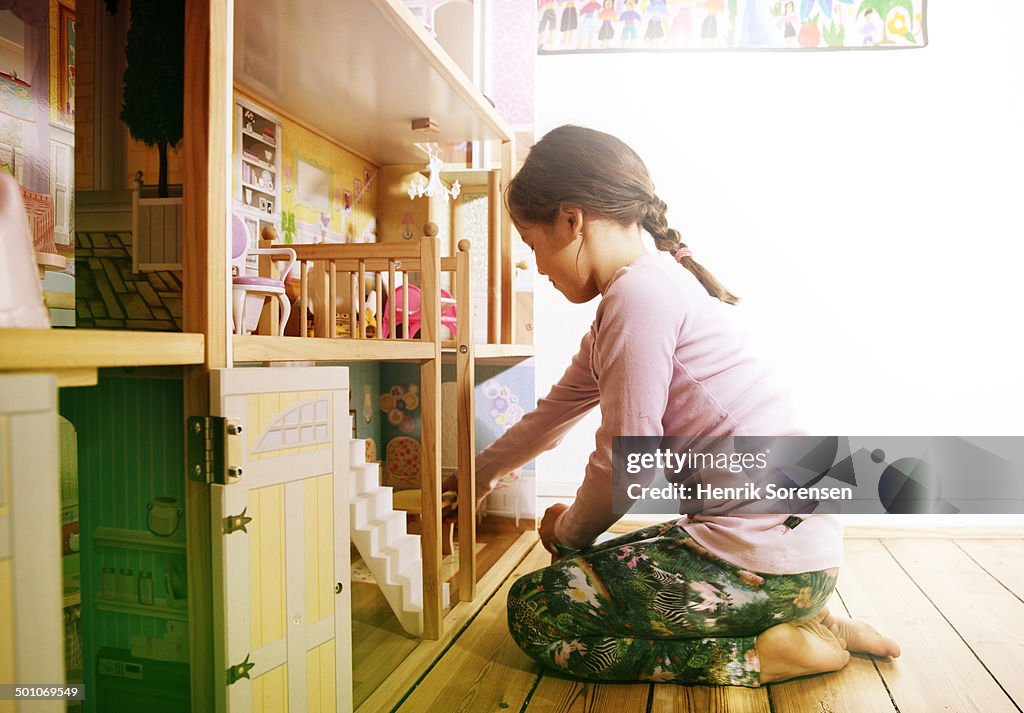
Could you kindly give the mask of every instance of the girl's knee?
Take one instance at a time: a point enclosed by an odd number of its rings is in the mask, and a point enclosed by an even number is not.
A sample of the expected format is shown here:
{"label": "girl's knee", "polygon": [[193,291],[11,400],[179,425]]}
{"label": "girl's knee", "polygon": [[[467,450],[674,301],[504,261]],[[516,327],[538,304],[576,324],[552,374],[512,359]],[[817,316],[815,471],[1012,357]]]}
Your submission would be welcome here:
{"label": "girl's knee", "polygon": [[540,576],[540,571],[526,574],[514,582],[509,591],[507,599],[510,604],[514,601],[525,601],[532,592],[541,591]]}
{"label": "girl's knee", "polygon": [[543,585],[543,570],[525,575],[515,581],[508,592],[507,601],[508,627],[513,639],[521,649],[532,657],[537,658],[541,651],[563,635],[556,622],[548,597],[550,593]]}

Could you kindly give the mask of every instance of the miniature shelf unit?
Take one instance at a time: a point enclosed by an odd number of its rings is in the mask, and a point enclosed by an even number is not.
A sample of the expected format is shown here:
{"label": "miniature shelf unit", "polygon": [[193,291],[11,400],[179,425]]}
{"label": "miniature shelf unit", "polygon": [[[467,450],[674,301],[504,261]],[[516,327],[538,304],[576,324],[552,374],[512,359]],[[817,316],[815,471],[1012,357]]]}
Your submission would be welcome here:
{"label": "miniature shelf unit", "polygon": [[[236,97],[234,106],[235,146],[235,174],[239,178],[232,191],[233,209],[243,221],[250,235],[250,248],[256,248],[261,232],[269,227],[279,231],[281,226],[280,191],[281,159],[280,138],[282,134],[280,120],[252,103]],[[255,254],[249,256],[250,267],[256,268],[257,262]]]}
{"label": "miniature shelf unit", "polygon": [[[186,5],[185,106],[184,142],[185,179],[182,206],[183,333],[164,333],[93,330],[5,330],[0,333],[0,371],[57,373],[59,386],[96,384],[98,370],[108,367],[183,367],[185,415],[211,414],[211,372],[242,365],[299,362],[409,361],[419,363],[421,391],[423,612],[424,637],[359,711],[391,710],[536,541],[535,532],[525,531],[482,578],[475,570],[474,558],[463,555],[458,577],[458,600],[444,613],[441,582],[441,370],[444,359],[456,363],[459,421],[458,528],[461,553],[475,552],[473,371],[477,362],[514,363],[533,356],[533,346],[512,344],[515,320],[511,222],[502,209],[501,192],[514,170],[513,133],[496,111],[399,0],[317,0],[311,4],[292,0],[268,5],[252,0],[191,0]],[[473,179],[486,184],[489,201],[488,344],[473,344],[467,250],[443,258],[440,239],[430,234],[405,242],[344,245],[294,246],[302,264],[302,308],[311,301],[309,281],[320,279],[328,298],[313,306],[315,338],[233,334],[231,330],[229,240],[232,212],[240,210],[258,236],[280,230],[281,120],[289,120],[382,168],[423,166],[425,155],[416,145],[425,138],[411,129],[411,119],[429,116],[439,129],[426,140],[440,144],[490,142],[498,161]],[[185,485],[192,711],[212,710],[224,682],[211,653],[218,633],[211,565],[211,485],[190,480]],[[365,284],[366,274],[384,273],[392,286],[402,272],[415,272],[421,293],[421,331],[414,340],[401,316],[389,313],[390,325],[403,324],[402,338],[365,335],[365,289],[356,289],[348,330],[358,338],[335,338],[332,319],[338,291]],[[441,273],[452,273],[458,339],[441,339]],[[232,141],[240,141],[248,179],[232,184]],[[236,100],[236,89],[259,100],[257,107]],[[125,533],[96,533],[112,546]],[[376,304],[378,317],[395,305]],[[253,111],[252,127],[246,124],[244,111]]]}

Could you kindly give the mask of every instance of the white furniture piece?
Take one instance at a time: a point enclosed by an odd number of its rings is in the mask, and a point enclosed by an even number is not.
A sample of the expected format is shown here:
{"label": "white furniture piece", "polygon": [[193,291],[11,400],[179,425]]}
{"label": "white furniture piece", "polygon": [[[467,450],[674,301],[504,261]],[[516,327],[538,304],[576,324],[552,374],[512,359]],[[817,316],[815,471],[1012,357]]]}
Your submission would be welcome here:
{"label": "white furniture piece", "polygon": [[[256,241],[266,226],[273,226],[276,233],[281,234],[281,198],[282,180],[280,143],[282,135],[282,124],[280,120],[259,106],[236,95],[234,106],[234,160],[233,211],[243,219],[250,231],[250,236],[256,236],[251,245],[257,247]],[[256,268],[254,256],[250,261],[250,267]]]}
{"label": "white furniture piece", "polygon": [[[237,334],[250,334],[256,329],[265,301],[269,298],[278,298],[281,307],[280,326],[280,336],[284,336],[285,328],[291,312],[291,305],[285,290],[284,279],[292,271],[296,258],[295,250],[288,248],[249,248],[249,234],[245,224],[239,216],[232,215],[232,299],[234,331]],[[249,255],[266,255],[279,258],[274,262],[287,260],[287,266],[280,273],[282,279],[247,274],[247,260]]]}

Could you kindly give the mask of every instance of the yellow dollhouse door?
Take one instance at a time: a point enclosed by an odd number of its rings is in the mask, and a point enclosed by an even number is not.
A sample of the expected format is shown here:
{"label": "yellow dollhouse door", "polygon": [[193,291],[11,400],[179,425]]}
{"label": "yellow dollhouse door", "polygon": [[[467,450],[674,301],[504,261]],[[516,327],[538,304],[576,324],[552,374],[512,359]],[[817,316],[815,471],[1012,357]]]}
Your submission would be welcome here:
{"label": "yellow dollhouse door", "polygon": [[[57,390],[56,379],[50,375],[0,376],[0,483],[0,682],[30,685],[64,684],[63,634],[58,451]],[[0,700],[0,712],[31,711],[64,711],[65,702],[37,700],[20,702]]]}
{"label": "yellow dollhouse door", "polygon": [[211,486],[213,538],[214,624],[217,631],[215,663],[226,678],[217,699],[217,713],[280,713],[339,712],[352,710],[348,482],[351,430],[348,402],[348,369],[343,367],[226,369],[213,372],[211,401],[240,438],[240,476],[235,483]]}

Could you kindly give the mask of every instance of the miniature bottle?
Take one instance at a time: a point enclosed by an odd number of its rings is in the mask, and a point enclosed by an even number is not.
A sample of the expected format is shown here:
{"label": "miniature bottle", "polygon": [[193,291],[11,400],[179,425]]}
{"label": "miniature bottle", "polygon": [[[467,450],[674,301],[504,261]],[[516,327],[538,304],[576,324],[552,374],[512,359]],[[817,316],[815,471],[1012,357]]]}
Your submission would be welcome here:
{"label": "miniature bottle", "polygon": [[114,567],[106,566],[102,568],[101,579],[101,598],[108,600],[116,600],[116,577]]}
{"label": "miniature bottle", "polygon": [[140,571],[138,582],[138,603],[145,605],[154,605],[154,584],[151,571]]}
{"label": "miniature bottle", "polygon": [[116,600],[123,602],[136,602],[133,571],[129,568],[122,568],[117,579],[116,592]]}

